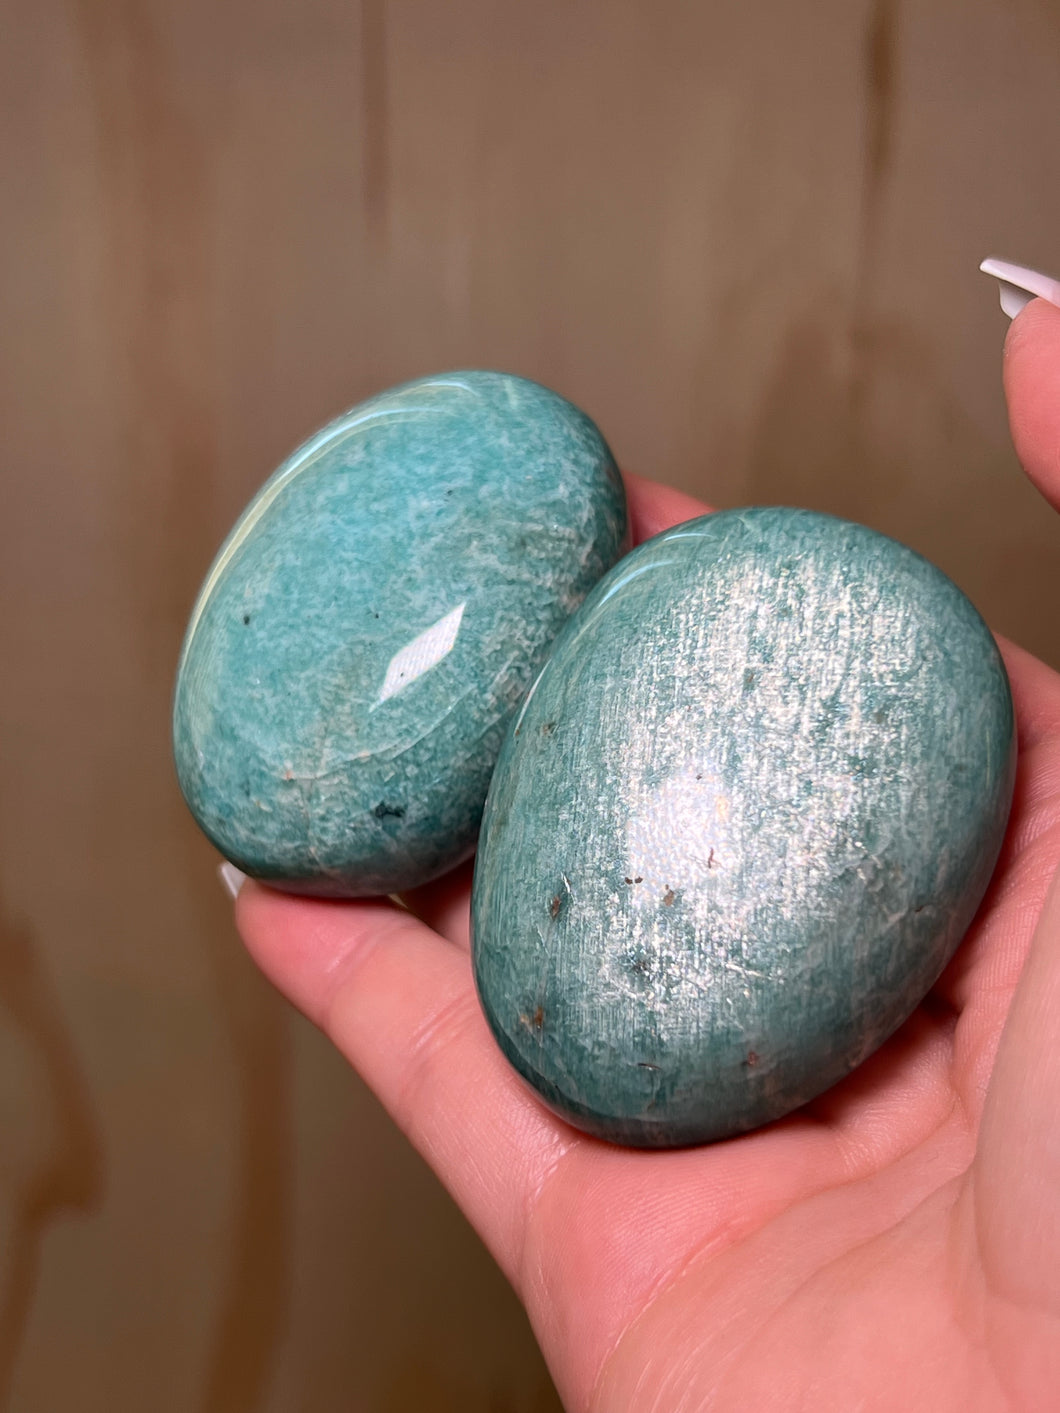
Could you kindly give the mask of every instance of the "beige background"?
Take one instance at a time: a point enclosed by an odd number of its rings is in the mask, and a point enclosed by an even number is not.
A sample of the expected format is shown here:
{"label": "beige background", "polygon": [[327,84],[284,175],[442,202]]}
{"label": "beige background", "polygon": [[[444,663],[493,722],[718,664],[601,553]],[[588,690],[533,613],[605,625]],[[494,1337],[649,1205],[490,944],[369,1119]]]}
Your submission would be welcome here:
{"label": "beige background", "polygon": [[1055,604],[1060,530],[1018,473],[1006,437],[998,374],[1004,319],[976,264],[990,252],[1060,270],[1060,7],[1055,0],[638,0],[0,0],[0,1088],[0,1407],[22,1413],[453,1409],[512,1413],[556,1407],[518,1306],[456,1212],[359,1083],[255,975],[239,949],[209,851],[185,816],[169,766],[168,704],[181,627],[207,562],[242,503],[292,445],[337,411],[397,379],[455,366],[501,366],[551,383],[596,416],[623,463],[728,504],[767,499],[818,505],[867,520],[923,549],[959,579],[995,625],[1060,663]]}

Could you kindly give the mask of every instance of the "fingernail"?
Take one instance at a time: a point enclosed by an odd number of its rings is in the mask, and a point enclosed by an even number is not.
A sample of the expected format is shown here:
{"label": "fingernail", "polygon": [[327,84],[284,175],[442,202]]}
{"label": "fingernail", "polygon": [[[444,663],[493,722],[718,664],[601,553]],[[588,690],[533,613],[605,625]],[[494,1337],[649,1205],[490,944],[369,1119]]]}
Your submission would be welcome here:
{"label": "fingernail", "polygon": [[1010,318],[1014,318],[1033,298],[1040,297],[1060,308],[1060,282],[1038,271],[1003,260],[991,257],[983,261],[980,266],[981,271],[996,278],[999,282],[1001,307]]}
{"label": "fingernail", "polygon": [[247,876],[227,860],[218,866],[218,875],[224,888],[233,900],[237,898]]}

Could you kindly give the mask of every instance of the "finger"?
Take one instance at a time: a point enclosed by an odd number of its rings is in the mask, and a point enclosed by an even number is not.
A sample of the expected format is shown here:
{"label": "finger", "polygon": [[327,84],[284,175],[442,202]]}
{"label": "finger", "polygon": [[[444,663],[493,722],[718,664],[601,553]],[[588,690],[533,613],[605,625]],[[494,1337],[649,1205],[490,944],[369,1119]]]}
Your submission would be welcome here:
{"label": "finger", "polygon": [[439,939],[417,918],[389,901],[330,902],[287,896],[247,883],[237,899],[237,924],[250,953],[278,988],[328,1035],[375,1093],[454,1196],[513,1283],[517,1283],[526,1212],[550,1170],[578,1138],[539,1104],[504,1060],[486,1025],[473,987],[469,956]]}
{"label": "finger", "polygon": [[1005,344],[1004,377],[1012,437],[1018,455],[1028,475],[1055,508],[1060,508],[1060,310],[1042,299],[1035,299],[1019,314],[1010,327]]}
{"label": "finger", "polygon": [[627,472],[622,474],[626,486],[634,544],[638,544],[673,525],[710,512],[712,508],[683,492]]}
{"label": "finger", "polygon": [[1010,822],[991,884],[971,930],[933,990],[960,1016],[955,1041],[954,1077],[968,1114],[980,1115],[995,1061],[997,1041],[1030,947],[1034,929],[1057,861],[1058,834],[1057,797],[1060,792],[1060,675],[1025,650],[998,639],[1011,683],[1016,711],[1019,757]]}
{"label": "finger", "polygon": [[1056,1107],[1060,1089],[1060,873],[1053,879],[1005,1026],[983,1114],[978,1154],[973,1171],[975,1233],[989,1290],[1000,1310],[1012,1312],[1024,1335],[1033,1335],[1032,1322],[1044,1320],[1052,1352],[1051,1368],[1025,1369],[1026,1388],[1047,1372],[1054,1382],[1060,1375],[1060,1344],[1055,1339],[1055,1323],[1060,1314],[1060,1202],[1060,1121]]}
{"label": "finger", "polygon": [[995,635],[1011,685],[1017,723],[1018,744],[1021,752],[1050,741],[1060,743],[1060,674],[1029,652],[999,635]]}
{"label": "finger", "polygon": [[415,889],[399,894],[400,901],[409,911],[442,937],[466,951],[469,946],[470,922],[470,897],[474,860],[469,860],[439,879]]}

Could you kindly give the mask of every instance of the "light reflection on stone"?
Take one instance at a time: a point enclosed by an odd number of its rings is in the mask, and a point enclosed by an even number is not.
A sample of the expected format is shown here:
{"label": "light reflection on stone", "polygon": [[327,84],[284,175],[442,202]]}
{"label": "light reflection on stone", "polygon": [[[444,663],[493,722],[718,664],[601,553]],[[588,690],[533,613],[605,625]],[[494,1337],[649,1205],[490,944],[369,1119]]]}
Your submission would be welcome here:
{"label": "light reflection on stone", "polygon": [[701,884],[709,872],[722,867],[730,839],[731,801],[721,792],[718,780],[710,770],[692,765],[669,777],[649,793],[643,803],[631,809],[626,839],[627,875],[636,884],[635,899],[652,909],[658,905],[659,897]]}
{"label": "light reflection on stone", "polygon": [[443,660],[455,645],[466,604],[460,605],[421,633],[393,656],[390,660],[376,706],[395,696]]}

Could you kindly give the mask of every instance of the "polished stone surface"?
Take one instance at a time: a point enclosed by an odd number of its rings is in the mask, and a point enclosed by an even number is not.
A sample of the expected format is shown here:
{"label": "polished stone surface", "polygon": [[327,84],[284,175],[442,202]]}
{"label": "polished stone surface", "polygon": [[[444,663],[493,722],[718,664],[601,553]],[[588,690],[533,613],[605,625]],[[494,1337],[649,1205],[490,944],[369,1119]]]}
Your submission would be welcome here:
{"label": "polished stone surface", "polygon": [[726,1138],[779,1117],[830,1087],[884,1041],[927,992],[962,937],[986,888],[1003,837],[1014,777],[1014,719],[1007,678],[992,637],[971,604],[943,574],[910,550],[863,527],[807,511],[763,508],[721,513],[674,528],[635,550],[602,581],[564,630],[502,749],[483,820],[473,897],[473,958],[483,1008],[506,1056],[552,1107],[591,1134],[638,1146],[668,1146]]}
{"label": "polished stone surface", "polygon": [[222,853],[250,875],[296,891],[353,896],[415,887],[454,866],[472,851],[489,779],[504,732],[562,624],[625,546],[626,510],[621,480],[599,431],[577,408],[539,385],[498,373],[468,371],[419,380],[375,397],[321,431],[276,472],[246,509],[212,566],[189,623],[178,673],[174,711],[175,755],[181,787],[197,820]]}

